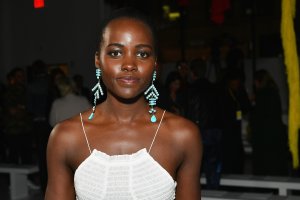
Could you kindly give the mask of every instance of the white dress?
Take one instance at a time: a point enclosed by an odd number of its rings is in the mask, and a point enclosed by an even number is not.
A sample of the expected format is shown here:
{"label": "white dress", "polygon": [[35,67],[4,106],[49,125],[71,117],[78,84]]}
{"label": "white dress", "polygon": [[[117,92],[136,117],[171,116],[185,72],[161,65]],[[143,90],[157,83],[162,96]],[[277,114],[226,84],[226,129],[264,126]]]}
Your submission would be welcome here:
{"label": "white dress", "polygon": [[176,183],[168,172],[157,162],[153,158],[150,154],[151,148],[154,142],[163,118],[164,114],[163,114],[148,152],[147,153],[146,147],[132,154],[116,155],[111,156],[95,149],[91,151],[87,136],[85,132],[84,126],[81,118],[83,130],[91,154],[87,159],[82,162],[75,172],[74,181],[77,200],[146,200],[171,200],[175,199],[175,195]]}

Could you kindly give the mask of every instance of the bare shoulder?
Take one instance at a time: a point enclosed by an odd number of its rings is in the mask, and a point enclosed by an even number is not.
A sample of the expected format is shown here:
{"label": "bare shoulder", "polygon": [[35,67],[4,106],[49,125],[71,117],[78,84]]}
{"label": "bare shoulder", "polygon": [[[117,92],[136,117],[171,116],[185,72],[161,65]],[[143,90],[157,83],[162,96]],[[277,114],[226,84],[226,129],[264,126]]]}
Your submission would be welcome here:
{"label": "bare shoulder", "polygon": [[54,148],[58,150],[58,152],[61,148],[61,152],[70,151],[78,144],[79,140],[82,140],[81,135],[78,133],[83,131],[82,130],[79,116],[76,116],[70,119],[69,119],[57,124],[52,130],[50,135],[48,144],[48,148]]}
{"label": "bare shoulder", "polygon": [[187,119],[169,112],[166,112],[165,118],[164,121],[164,129],[168,131],[172,139],[177,147],[181,147],[182,151],[183,150],[187,148],[194,148],[194,150],[202,148],[201,147],[201,141],[200,132],[197,125],[193,122]]}
{"label": "bare shoulder", "polygon": [[175,114],[168,112],[166,112],[164,122],[165,122],[164,126],[170,131],[171,131],[173,136],[178,137],[179,137],[179,139],[189,140],[192,139],[199,138],[200,133],[198,128],[196,124],[193,122],[185,118]]}

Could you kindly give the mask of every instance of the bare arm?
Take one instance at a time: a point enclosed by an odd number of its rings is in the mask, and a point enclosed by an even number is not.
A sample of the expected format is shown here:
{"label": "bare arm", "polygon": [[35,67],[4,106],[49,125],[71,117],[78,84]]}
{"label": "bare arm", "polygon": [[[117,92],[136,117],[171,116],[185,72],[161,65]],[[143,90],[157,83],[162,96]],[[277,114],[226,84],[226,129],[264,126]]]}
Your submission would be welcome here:
{"label": "bare arm", "polygon": [[65,128],[58,124],[52,131],[49,140],[47,150],[47,156],[48,178],[48,183],[45,198],[45,200],[75,200],[75,195],[73,179],[73,172],[67,161],[68,157],[67,156],[68,149],[70,145],[68,141],[68,135],[66,132]]}
{"label": "bare arm", "polygon": [[201,163],[202,155],[202,144],[200,134],[198,129],[193,123],[188,123],[187,130],[182,131],[181,135],[184,135],[180,139],[180,146],[183,150],[183,160],[177,172],[177,181],[176,200],[183,200],[187,199],[192,200],[197,200],[201,199],[200,172]]}

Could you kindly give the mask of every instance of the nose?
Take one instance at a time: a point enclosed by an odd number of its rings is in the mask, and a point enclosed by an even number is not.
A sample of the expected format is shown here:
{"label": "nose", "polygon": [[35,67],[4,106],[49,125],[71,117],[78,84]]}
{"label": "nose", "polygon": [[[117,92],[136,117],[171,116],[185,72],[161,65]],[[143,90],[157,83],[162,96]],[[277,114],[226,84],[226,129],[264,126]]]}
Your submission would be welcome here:
{"label": "nose", "polygon": [[124,58],[123,63],[121,69],[123,71],[135,71],[137,70],[137,66],[136,61],[134,57],[130,55],[128,55]]}
{"label": "nose", "polygon": [[123,64],[121,70],[124,71],[137,71],[137,68],[135,64]]}

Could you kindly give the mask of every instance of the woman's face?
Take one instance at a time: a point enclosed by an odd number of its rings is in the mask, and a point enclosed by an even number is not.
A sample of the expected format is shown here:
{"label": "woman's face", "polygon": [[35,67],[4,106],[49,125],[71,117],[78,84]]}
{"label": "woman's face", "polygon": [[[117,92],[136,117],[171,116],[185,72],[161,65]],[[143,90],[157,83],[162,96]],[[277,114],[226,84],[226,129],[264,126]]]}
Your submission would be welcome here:
{"label": "woman's face", "polygon": [[96,66],[102,70],[102,79],[106,87],[108,92],[121,98],[127,99],[136,97],[146,89],[151,81],[156,59],[154,50],[154,46],[152,34],[148,26],[146,26],[143,22],[129,18],[118,18],[120,19],[115,19],[108,24],[103,33],[103,40],[100,46],[100,53],[95,57]]}

